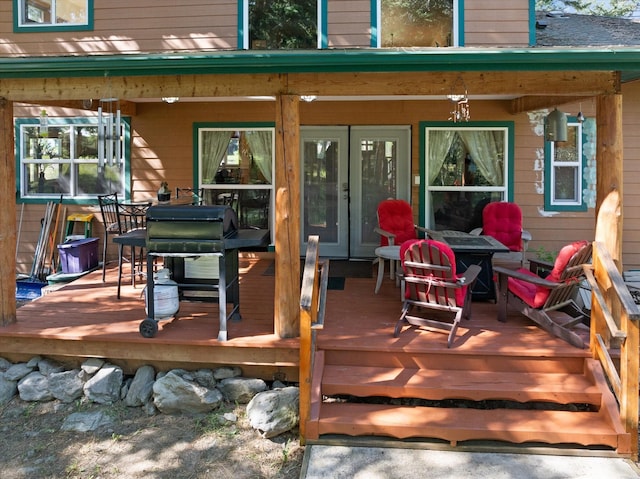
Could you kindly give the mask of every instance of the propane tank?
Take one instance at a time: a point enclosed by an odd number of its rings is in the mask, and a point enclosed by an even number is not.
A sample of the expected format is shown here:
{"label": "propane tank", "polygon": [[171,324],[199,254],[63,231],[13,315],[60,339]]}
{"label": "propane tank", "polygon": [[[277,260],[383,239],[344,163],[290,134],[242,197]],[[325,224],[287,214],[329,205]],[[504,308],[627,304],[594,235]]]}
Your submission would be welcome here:
{"label": "propane tank", "polygon": [[[154,320],[168,319],[175,316],[179,309],[179,302],[178,287],[176,282],[170,279],[170,270],[166,268],[161,268],[153,275],[154,287]],[[148,314],[147,304],[149,294],[145,294],[145,308]]]}

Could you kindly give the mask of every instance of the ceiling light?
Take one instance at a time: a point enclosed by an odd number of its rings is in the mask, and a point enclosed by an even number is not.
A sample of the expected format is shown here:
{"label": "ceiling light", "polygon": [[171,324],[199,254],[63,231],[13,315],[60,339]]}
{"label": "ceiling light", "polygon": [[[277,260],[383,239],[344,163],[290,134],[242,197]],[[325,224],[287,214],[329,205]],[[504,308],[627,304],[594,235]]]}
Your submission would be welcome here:
{"label": "ceiling light", "polygon": [[175,103],[179,101],[179,97],[162,97],[162,101],[168,104],[172,104]]}

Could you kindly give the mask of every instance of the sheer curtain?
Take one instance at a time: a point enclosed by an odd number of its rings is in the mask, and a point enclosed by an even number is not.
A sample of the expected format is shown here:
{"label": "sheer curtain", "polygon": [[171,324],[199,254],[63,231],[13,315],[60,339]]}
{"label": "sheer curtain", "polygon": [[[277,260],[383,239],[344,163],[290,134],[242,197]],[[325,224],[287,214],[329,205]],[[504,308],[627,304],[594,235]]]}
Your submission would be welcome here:
{"label": "sheer curtain", "polygon": [[449,130],[429,130],[428,135],[428,175],[429,185],[433,185],[440,172],[446,156],[452,144],[455,135],[455,131]]}
{"label": "sheer curtain", "polygon": [[497,130],[485,131],[460,129],[458,133],[481,173],[492,185],[503,185],[504,148],[504,132]]}
{"label": "sheer curtain", "polygon": [[272,184],[272,131],[245,131],[245,137],[250,148],[254,162],[268,183]]}
{"label": "sheer curtain", "polygon": [[219,167],[226,154],[230,139],[234,132],[227,130],[212,130],[201,132],[202,144],[202,163],[203,173],[202,175],[203,181],[211,184],[215,182],[214,178]]}

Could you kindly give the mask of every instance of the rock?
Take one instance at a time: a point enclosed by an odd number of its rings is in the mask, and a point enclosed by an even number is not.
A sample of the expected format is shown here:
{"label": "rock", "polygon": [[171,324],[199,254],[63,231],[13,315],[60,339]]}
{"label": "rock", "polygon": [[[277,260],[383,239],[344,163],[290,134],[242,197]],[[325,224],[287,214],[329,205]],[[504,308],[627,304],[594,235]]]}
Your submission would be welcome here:
{"label": "rock", "polygon": [[203,387],[212,388],[216,386],[216,380],[214,376],[214,372],[210,369],[199,369],[192,374],[196,382]]}
{"label": "rock", "polygon": [[217,386],[222,392],[227,400],[231,402],[245,404],[249,402],[257,393],[268,390],[268,388],[265,382],[261,379],[239,378],[234,377],[222,380]]}
{"label": "rock", "polygon": [[34,356],[34,357],[30,359],[27,363],[27,366],[33,368],[31,369],[35,369],[38,365],[38,364],[42,359],[42,357],[40,356]]}
{"label": "rock", "polygon": [[34,370],[36,366],[31,366],[26,363],[18,363],[15,364],[5,371],[5,379],[13,381],[18,381],[20,380],[29,374]]}
{"label": "rock", "polygon": [[49,389],[53,396],[57,399],[65,403],[70,403],[83,396],[83,388],[85,383],[82,379],[80,370],[71,370],[69,371],[59,372],[51,374],[48,379]]}
{"label": "rock", "polygon": [[216,389],[210,389],[188,380],[184,378],[175,370],[168,373],[153,384],[153,400],[156,407],[163,413],[198,412],[208,412],[219,406],[223,399],[222,394]]}
{"label": "rock", "polygon": [[48,378],[38,371],[33,371],[19,381],[17,386],[20,398],[25,401],[49,401],[55,398],[49,390],[48,382]]}
{"label": "rock", "polygon": [[287,387],[282,389],[260,392],[251,400],[247,406],[246,411],[251,425],[254,429],[258,430],[263,437],[267,438],[271,438],[290,430],[298,424],[299,420],[299,410],[298,406],[299,398],[299,389],[296,387]]}
{"label": "rock", "polygon": [[4,373],[0,373],[0,405],[3,405],[10,401],[18,392],[17,385],[18,382],[6,379]]}
{"label": "rock", "polygon": [[37,366],[39,370],[43,375],[48,376],[53,373],[61,372],[65,369],[63,365],[56,361],[49,359],[44,358],[39,361]]}
{"label": "rock", "polygon": [[234,377],[238,377],[242,375],[242,370],[238,367],[219,367],[214,372],[214,378],[217,380],[221,380]]}
{"label": "rock", "polygon": [[71,431],[84,432],[93,431],[101,427],[111,425],[113,421],[108,415],[103,412],[100,411],[96,412],[74,413],[67,417],[60,428],[66,431]]}
{"label": "rock", "polygon": [[0,371],[5,371],[9,369],[9,368],[14,364],[4,358],[0,357]]}
{"label": "rock", "polygon": [[87,373],[87,374],[92,375],[96,373],[106,362],[102,360],[97,358],[89,358],[81,364],[81,369]]}
{"label": "rock", "polygon": [[128,406],[132,407],[141,406],[149,401],[153,393],[153,385],[155,377],[155,372],[154,367],[147,365],[141,367],[137,370],[132,382],[129,386],[127,393],[124,399],[124,403]]}
{"label": "rock", "polygon": [[84,384],[84,393],[88,398],[94,402],[102,404],[112,404],[119,400],[120,396],[120,392],[123,380],[123,372],[121,368],[117,366],[109,364],[105,364],[99,371]]}

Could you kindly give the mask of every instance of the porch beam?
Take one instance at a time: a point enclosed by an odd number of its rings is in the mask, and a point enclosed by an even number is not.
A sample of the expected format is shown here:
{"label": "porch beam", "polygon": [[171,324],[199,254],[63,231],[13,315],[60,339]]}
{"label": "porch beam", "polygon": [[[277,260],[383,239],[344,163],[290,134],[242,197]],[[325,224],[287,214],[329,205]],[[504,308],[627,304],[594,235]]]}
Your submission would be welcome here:
{"label": "porch beam", "polygon": [[300,312],[299,306],[300,288],[300,172],[299,135],[299,96],[286,94],[277,96],[276,104],[275,207],[275,264],[274,333],[281,338],[292,338],[299,336]]}
{"label": "porch beam", "polygon": [[[97,111],[100,103],[97,99],[86,98],[85,100],[53,100],[31,101],[24,101],[23,103],[36,105],[45,107],[64,108],[76,109],[78,110]],[[137,112],[137,103],[124,100],[119,100],[119,106],[122,115],[131,116],[136,116]],[[91,101],[90,105],[85,104],[86,99]]]}
{"label": "porch beam", "polygon": [[526,96],[514,99],[510,103],[509,111],[513,115],[521,113],[544,109],[550,109],[560,105],[582,101],[592,98],[591,96]]}
{"label": "porch beam", "polygon": [[16,204],[14,200],[16,196],[14,147],[13,115],[13,103],[5,98],[0,97],[0,197],[4,198],[3,205],[0,209],[0,326],[6,326],[16,322],[16,300],[15,296],[16,282]]}
{"label": "porch beam", "polygon": [[282,91],[297,95],[338,96],[370,95],[433,96],[442,97],[450,93],[452,86],[462,80],[470,96],[483,95],[549,95],[592,96],[619,92],[620,78],[616,72],[591,71],[516,71],[499,71],[495,72],[423,72],[341,73],[241,74],[110,77],[106,78],[42,78],[0,79],[0,95],[14,101],[40,102],[44,101],[96,99],[107,96],[128,99],[174,96],[185,98],[204,98],[270,96],[276,97]]}

